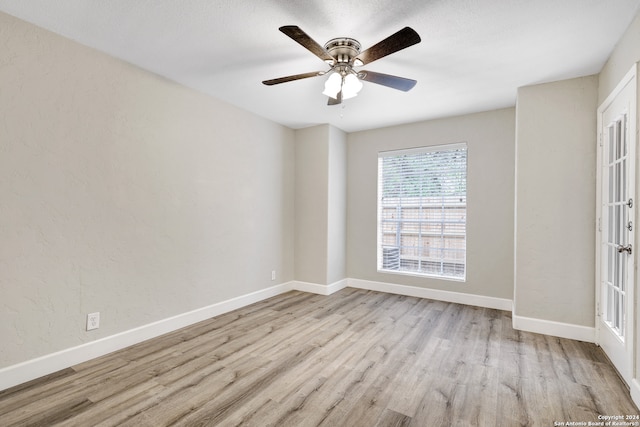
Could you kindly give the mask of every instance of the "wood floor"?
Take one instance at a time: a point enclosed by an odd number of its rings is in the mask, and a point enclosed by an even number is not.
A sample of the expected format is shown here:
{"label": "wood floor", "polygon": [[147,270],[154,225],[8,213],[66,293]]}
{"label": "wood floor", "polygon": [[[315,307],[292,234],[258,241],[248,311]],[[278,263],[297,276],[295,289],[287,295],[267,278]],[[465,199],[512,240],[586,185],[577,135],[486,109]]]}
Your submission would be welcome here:
{"label": "wood floor", "polygon": [[552,426],[557,423],[598,421],[598,415],[638,415],[627,390],[598,347],[585,343],[512,330],[509,312],[347,288],[330,296],[290,292],[11,389],[0,393],[0,426],[54,425],[77,426],[350,426]]}

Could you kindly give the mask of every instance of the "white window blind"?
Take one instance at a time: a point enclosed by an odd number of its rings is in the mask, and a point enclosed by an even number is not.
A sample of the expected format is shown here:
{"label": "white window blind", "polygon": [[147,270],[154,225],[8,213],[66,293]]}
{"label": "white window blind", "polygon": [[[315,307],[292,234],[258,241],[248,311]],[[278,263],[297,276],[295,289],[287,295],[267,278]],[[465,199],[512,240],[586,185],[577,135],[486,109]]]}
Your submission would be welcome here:
{"label": "white window blind", "polygon": [[463,143],[379,153],[378,178],[378,271],[438,276],[447,278],[464,279],[466,262],[466,190],[467,146]]}

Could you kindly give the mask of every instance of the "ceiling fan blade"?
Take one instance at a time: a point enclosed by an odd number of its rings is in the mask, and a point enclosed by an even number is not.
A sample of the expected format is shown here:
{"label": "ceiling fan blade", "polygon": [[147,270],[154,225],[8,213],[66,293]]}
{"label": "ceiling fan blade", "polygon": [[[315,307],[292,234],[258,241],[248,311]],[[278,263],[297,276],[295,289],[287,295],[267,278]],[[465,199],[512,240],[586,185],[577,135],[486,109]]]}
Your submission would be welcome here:
{"label": "ceiling fan blade", "polygon": [[335,63],[335,58],[328,53],[323,46],[322,46],[315,41],[301,29],[297,26],[284,26],[279,28],[280,31],[304,47],[322,60],[330,63],[331,64]]}
{"label": "ceiling fan blade", "polygon": [[341,91],[339,92],[338,92],[337,96],[335,99],[331,97],[329,97],[327,105],[337,105],[341,104],[342,100],[342,91]]}
{"label": "ceiling fan blade", "polygon": [[326,73],[322,71],[312,72],[294,75],[279,78],[268,80],[263,81],[262,83],[269,86],[287,82],[308,78],[313,77],[320,76]]}
{"label": "ceiling fan blade", "polygon": [[421,38],[416,31],[409,27],[406,27],[359,54],[355,59],[360,61],[364,65],[401,50],[411,46],[420,42]]}
{"label": "ceiling fan blade", "polygon": [[360,79],[373,83],[389,87],[406,92],[413,88],[418,81],[414,80],[400,77],[376,72],[364,71],[364,70],[357,74]]}

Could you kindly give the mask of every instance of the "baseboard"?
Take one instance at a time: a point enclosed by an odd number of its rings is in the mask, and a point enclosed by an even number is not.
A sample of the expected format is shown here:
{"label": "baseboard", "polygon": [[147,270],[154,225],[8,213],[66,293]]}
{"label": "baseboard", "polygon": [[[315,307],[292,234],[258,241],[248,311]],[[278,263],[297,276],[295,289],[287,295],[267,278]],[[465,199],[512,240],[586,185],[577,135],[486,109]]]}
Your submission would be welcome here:
{"label": "baseboard", "polygon": [[518,330],[542,334],[564,338],[593,343],[595,342],[595,327],[589,327],[547,320],[518,316],[513,313],[513,328]]}
{"label": "baseboard", "polygon": [[402,285],[357,279],[348,279],[348,286],[356,288],[409,296],[463,304],[467,305],[508,311],[512,311],[512,301],[508,299],[499,298],[470,294]]}
{"label": "baseboard", "polygon": [[305,292],[323,295],[330,295],[348,286],[348,279],[344,279],[328,285],[322,285],[308,282],[296,281],[290,282],[292,289],[300,291]]}
{"label": "baseboard", "polygon": [[0,369],[0,391],[98,357],[127,347],[164,334],[263,300],[289,291],[293,289],[292,281],[282,284],[241,296],[168,318],[120,333],[64,350]]}

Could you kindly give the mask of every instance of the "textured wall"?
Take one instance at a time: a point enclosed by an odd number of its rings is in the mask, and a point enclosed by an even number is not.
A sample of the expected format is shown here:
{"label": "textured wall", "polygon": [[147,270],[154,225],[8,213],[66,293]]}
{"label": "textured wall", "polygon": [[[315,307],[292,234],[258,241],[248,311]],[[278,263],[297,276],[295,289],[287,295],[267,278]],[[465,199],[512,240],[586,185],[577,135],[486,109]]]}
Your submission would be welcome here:
{"label": "textured wall", "polygon": [[327,286],[346,278],[346,227],[347,205],[347,134],[334,127],[330,127],[329,133],[328,194],[327,219]]}
{"label": "textured wall", "polygon": [[517,113],[516,200],[516,234],[515,301],[514,314],[519,316],[594,327],[595,192],[596,174],[596,128],[597,76],[581,78],[520,88],[518,92]]}
{"label": "textured wall", "polygon": [[[513,231],[515,110],[511,108],[500,110],[348,134],[348,198],[347,243],[348,277],[353,278],[459,292],[499,298],[512,299],[513,285]],[[379,151],[452,143],[468,142],[467,229],[467,281],[463,282],[376,272],[376,261],[377,217],[377,156]]]}
{"label": "textured wall", "polygon": [[627,29],[611,54],[607,62],[599,75],[598,84],[598,104],[601,104],[630,69],[632,65],[640,60],[640,13],[638,13]]}
{"label": "textured wall", "polygon": [[295,280],[323,285],[327,284],[327,260],[328,194],[329,135],[330,125],[321,125],[295,131],[296,144],[295,153]]}
{"label": "textured wall", "polygon": [[[252,115],[0,13],[0,343],[0,367],[4,367],[293,279],[293,190],[294,134],[291,130]],[[86,313],[101,311],[101,329],[89,332],[83,331]],[[277,281],[271,281],[271,270],[277,270]]]}
{"label": "textured wall", "polygon": [[295,278],[300,281],[322,285],[330,285],[346,277],[346,134],[340,130],[329,125],[320,125],[296,131],[296,151],[295,208],[296,216],[295,239]]}

